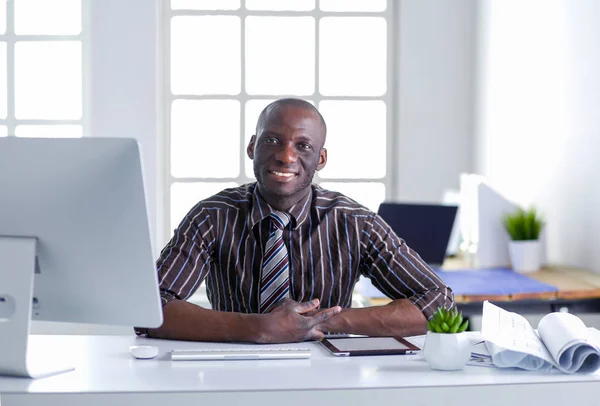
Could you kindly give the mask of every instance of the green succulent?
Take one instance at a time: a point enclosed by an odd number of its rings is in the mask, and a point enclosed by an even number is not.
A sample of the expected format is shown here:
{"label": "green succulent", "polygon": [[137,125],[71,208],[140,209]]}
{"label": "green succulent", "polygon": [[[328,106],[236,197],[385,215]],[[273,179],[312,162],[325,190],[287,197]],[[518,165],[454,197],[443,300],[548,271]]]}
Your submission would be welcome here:
{"label": "green succulent", "polygon": [[451,334],[463,332],[468,328],[468,320],[463,320],[462,312],[455,307],[452,311],[445,308],[439,307],[436,313],[435,312],[428,322],[428,329],[433,332]]}
{"label": "green succulent", "polygon": [[504,227],[510,236],[511,240],[516,241],[537,240],[544,226],[544,221],[541,215],[533,208],[526,210],[519,208],[512,213],[503,215],[503,223]]}

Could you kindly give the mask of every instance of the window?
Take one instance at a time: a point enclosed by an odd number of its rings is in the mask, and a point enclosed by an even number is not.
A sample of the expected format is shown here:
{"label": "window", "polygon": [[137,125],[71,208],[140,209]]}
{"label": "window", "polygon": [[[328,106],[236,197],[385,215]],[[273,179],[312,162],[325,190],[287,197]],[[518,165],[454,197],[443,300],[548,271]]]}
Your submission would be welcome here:
{"label": "window", "polygon": [[0,2],[0,136],[41,137],[81,137],[83,133],[83,59],[82,0],[13,0]]}
{"label": "window", "polygon": [[288,96],[305,98],[318,106],[328,125],[328,164],[315,177],[315,182],[348,195],[373,210],[388,196],[392,195],[391,168],[391,117],[393,110],[392,50],[393,2],[380,0],[172,0],[165,5],[166,28],[164,49],[166,58],[165,119],[165,206],[167,222],[164,238],[169,238],[187,211],[198,201],[225,188],[253,181],[252,162],[246,157],[246,148],[261,110],[274,99]]}

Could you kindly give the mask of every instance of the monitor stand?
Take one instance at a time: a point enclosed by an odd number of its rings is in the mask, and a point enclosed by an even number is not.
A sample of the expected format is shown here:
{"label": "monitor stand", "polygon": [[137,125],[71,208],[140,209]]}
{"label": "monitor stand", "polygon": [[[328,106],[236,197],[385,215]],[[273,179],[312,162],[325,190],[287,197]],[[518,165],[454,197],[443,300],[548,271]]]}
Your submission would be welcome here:
{"label": "monitor stand", "polygon": [[4,375],[37,378],[68,371],[73,369],[73,365],[64,365],[67,361],[58,356],[54,348],[42,348],[43,343],[38,340],[32,346],[30,334],[32,308],[34,275],[36,266],[37,239],[30,237],[14,237],[0,236],[0,375]]}

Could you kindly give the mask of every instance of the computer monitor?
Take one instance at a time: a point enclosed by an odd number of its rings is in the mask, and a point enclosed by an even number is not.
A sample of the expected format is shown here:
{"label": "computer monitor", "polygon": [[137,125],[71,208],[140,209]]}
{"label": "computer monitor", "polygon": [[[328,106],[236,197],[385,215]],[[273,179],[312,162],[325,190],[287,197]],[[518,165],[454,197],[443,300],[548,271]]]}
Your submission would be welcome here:
{"label": "computer monitor", "polygon": [[458,207],[454,205],[418,204],[404,203],[392,203],[384,202],[379,206],[378,213],[390,226],[399,237],[405,240],[408,246],[415,250],[425,262],[432,266],[441,266],[445,258],[449,241]]}
{"label": "computer monitor", "polygon": [[514,212],[519,206],[507,198],[490,184],[488,179],[482,175],[461,173],[461,230],[468,262],[470,267],[483,269],[510,266],[510,260],[508,250],[509,236],[504,228],[502,220],[505,215]]}
{"label": "computer monitor", "polygon": [[52,360],[47,359],[56,350],[34,348],[35,337],[29,335],[31,319],[67,322],[156,327],[162,325],[162,312],[150,236],[139,149],[135,140],[110,138],[54,139],[23,139],[10,137],[0,139],[0,374],[37,377],[72,369],[69,365],[60,365],[65,358],[59,354]]}

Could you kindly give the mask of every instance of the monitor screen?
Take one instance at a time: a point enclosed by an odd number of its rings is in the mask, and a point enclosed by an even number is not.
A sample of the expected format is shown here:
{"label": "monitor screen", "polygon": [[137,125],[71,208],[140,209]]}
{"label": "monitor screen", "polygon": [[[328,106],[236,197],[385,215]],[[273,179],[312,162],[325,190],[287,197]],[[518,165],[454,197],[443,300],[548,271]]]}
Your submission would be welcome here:
{"label": "monitor screen", "polygon": [[[0,247],[12,238],[35,238],[36,250],[32,305],[33,318],[40,320],[102,324],[158,327],[163,321],[150,237],[139,150],[135,140],[107,138],[57,139],[24,139],[9,137],[0,140]],[[7,282],[0,285],[0,317],[8,318],[11,291]],[[4,278],[20,269],[1,269]],[[13,277],[10,283],[17,283]]]}
{"label": "monitor screen", "polygon": [[445,258],[450,237],[458,207],[453,205],[414,204],[402,203],[382,203],[379,208],[378,213],[390,226],[399,237],[405,240],[406,244],[419,254],[422,259],[430,265],[440,266]]}

